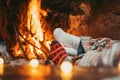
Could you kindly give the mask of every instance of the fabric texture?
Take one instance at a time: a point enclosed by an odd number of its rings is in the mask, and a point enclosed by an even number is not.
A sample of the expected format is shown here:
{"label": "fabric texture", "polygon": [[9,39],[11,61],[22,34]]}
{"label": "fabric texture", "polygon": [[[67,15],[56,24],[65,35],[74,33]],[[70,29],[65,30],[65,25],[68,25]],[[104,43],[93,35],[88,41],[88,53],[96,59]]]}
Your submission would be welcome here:
{"label": "fabric texture", "polygon": [[56,40],[52,41],[52,42],[50,46],[50,58],[55,64],[60,65],[64,58],[68,56],[68,55],[62,45]]}
{"label": "fabric texture", "polygon": [[82,45],[82,44],[81,40],[78,47],[77,55],[85,53],[84,49]]}
{"label": "fabric texture", "polygon": [[78,63],[78,66],[86,67],[95,66],[116,66],[118,63],[120,59],[120,55],[119,57],[120,53],[120,42],[114,42],[110,40],[108,43],[107,41],[107,43],[103,48],[103,49],[99,51],[100,50],[95,50],[87,51],[84,55],[80,60]]}

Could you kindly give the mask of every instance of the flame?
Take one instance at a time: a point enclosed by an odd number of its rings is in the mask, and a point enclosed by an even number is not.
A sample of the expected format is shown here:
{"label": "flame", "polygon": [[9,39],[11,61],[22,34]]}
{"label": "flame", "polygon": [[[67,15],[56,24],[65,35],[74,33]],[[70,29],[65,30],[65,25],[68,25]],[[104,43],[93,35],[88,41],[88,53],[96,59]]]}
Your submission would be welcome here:
{"label": "flame", "polygon": [[51,41],[46,41],[46,45],[49,50],[50,50],[50,47]]}
{"label": "flame", "polygon": [[30,32],[31,30],[31,32],[36,34],[35,37],[36,37],[41,41],[43,41],[43,33],[41,28],[40,19],[40,13],[39,15],[40,11],[40,0],[31,0],[31,2],[29,4],[28,14],[28,18],[27,27]]}
{"label": "flame", "polygon": [[[45,16],[47,15],[47,13],[41,9],[41,5],[39,4],[41,4],[41,0],[31,0],[28,7],[28,16],[27,27],[29,31],[33,34],[35,35],[33,36],[29,35],[32,37],[29,37],[31,41],[29,42],[32,42],[36,47],[38,48],[36,48],[34,48],[34,47],[30,45],[27,47],[31,48],[29,49],[30,51],[28,52],[31,52],[26,54],[28,55],[28,58],[33,59],[31,58],[36,58],[36,55],[39,55],[43,53],[42,50],[38,49],[36,49],[39,48],[41,48],[40,42],[42,41],[43,42],[44,41],[44,37],[43,30],[42,30],[40,21],[41,17],[40,13]],[[32,56],[31,54],[30,53],[32,53]]]}
{"label": "flame", "polygon": [[[29,59],[37,58],[37,56],[41,55],[45,55],[42,53],[48,52],[46,51],[45,50],[45,49],[49,49],[49,47],[48,43],[51,43],[48,41],[46,41],[44,36],[45,36],[43,33],[43,29],[41,28],[42,24],[41,25],[42,16],[47,16],[47,12],[41,9],[41,0],[30,0],[30,2],[28,6],[27,19],[27,29],[28,30],[24,31],[20,30],[20,34],[21,33],[23,37],[19,36],[19,38],[21,42],[21,43],[25,43],[21,46],[24,48],[24,52],[25,51],[28,58]],[[24,56],[22,51],[23,50],[19,48],[21,47],[19,43],[17,43],[14,47],[13,49],[14,51],[13,55],[16,57],[19,56]],[[41,51],[41,47],[42,49],[44,46],[45,48],[44,51],[42,50]],[[47,56],[41,56],[45,58]],[[42,47],[41,46],[41,41],[42,43]],[[22,29],[24,30],[24,28]]]}

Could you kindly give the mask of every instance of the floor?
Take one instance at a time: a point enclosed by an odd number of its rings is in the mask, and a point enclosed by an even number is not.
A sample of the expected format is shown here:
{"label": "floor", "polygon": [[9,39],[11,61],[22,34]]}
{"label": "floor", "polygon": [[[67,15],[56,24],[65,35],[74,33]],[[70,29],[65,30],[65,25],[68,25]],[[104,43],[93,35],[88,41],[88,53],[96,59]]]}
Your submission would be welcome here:
{"label": "floor", "polygon": [[3,64],[5,65],[0,65],[0,80],[120,80],[120,75],[119,77],[120,72],[119,68],[103,67],[97,67],[85,68],[74,66],[72,72],[71,72],[67,74],[66,74],[61,71],[59,66],[43,65],[39,65],[36,67],[32,67],[28,65],[7,65]]}

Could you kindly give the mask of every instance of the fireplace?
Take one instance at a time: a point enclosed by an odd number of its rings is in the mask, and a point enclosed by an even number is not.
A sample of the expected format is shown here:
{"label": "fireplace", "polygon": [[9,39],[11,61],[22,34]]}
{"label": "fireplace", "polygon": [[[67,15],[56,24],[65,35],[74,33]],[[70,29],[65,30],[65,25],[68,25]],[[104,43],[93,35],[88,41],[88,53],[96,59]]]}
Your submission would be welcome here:
{"label": "fireplace", "polygon": [[[5,41],[8,52],[12,57],[21,57],[29,60],[35,58],[42,59],[42,60],[46,59],[49,55],[49,46],[52,40],[54,40],[53,34],[53,30],[58,27],[60,27],[65,31],[71,34],[73,34],[79,36],[83,35],[87,36],[91,36],[95,38],[100,37],[108,37],[114,39],[120,39],[119,35],[120,33],[120,28],[119,30],[120,22],[120,12],[119,8],[120,8],[119,4],[119,0],[114,1],[110,0],[103,1],[105,0],[96,1],[94,0],[78,0],[72,1],[64,0],[66,1],[60,0],[57,1],[53,0],[27,0],[23,1],[19,0],[6,0],[4,1],[0,1],[0,37]],[[106,6],[107,3],[111,3],[110,4]]]}

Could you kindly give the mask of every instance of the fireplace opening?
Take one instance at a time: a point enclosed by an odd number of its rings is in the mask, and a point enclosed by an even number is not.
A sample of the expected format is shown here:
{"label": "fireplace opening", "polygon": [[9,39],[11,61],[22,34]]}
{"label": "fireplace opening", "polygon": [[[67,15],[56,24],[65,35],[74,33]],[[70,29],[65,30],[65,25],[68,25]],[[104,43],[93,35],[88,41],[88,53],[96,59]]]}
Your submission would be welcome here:
{"label": "fireplace opening", "polygon": [[[26,19],[27,17],[27,23],[25,24],[26,26],[21,25],[23,23],[25,22],[21,22],[21,24],[20,25],[22,26],[18,29],[20,30],[15,30],[17,35],[16,34],[18,42],[19,43],[16,43],[15,47],[12,48],[14,52],[14,56],[26,56],[27,59],[40,58],[47,58],[49,50],[49,43],[51,42],[46,40],[45,32],[42,28],[42,24],[44,24],[42,20],[42,16],[47,16],[47,12],[45,12],[45,11],[41,9],[41,1],[39,0],[31,0],[28,5]],[[24,54],[21,53],[23,52]]]}

